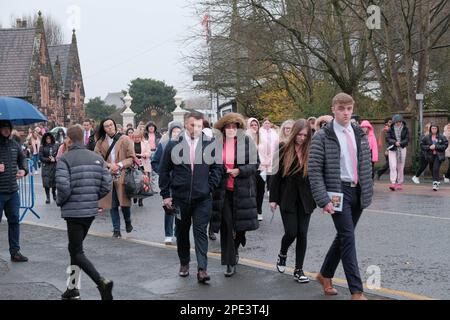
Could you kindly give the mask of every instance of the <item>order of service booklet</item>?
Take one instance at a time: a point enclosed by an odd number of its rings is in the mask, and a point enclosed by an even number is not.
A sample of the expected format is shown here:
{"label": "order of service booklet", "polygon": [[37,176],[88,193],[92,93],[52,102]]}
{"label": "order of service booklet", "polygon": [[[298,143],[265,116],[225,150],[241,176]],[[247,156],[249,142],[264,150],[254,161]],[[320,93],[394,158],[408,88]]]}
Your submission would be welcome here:
{"label": "order of service booklet", "polygon": [[343,206],[343,197],[344,197],[343,193],[331,192],[327,192],[331,200],[331,202],[333,205],[334,210],[338,212],[342,212]]}

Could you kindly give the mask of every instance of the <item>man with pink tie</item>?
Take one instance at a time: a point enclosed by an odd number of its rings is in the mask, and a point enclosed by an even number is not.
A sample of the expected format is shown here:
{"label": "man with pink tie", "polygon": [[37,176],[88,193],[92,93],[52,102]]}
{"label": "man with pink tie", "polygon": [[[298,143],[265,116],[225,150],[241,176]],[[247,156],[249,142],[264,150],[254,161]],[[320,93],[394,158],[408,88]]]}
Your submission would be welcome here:
{"label": "man with pink tie", "polygon": [[[93,131],[92,124],[91,120],[87,119],[83,121],[83,129],[84,127],[83,134],[83,143],[89,150],[93,151],[93,150],[95,147],[95,143],[93,139]],[[92,149],[90,147],[91,145]]]}
{"label": "man with pink tie", "polygon": [[[309,177],[313,196],[318,206],[322,208],[324,212],[331,215],[337,232],[335,239],[328,252],[319,274],[317,278],[323,287],[325,295],[336,295],[337,291],[331,283],[338,265],[341,260],[353,300],[366,300],[363,294],[363,286],[359,270],[357,259],[355,237],[355,229],[363,210],[369,206],[372,200],[373,188],[371,154],[367,136],[359,126],[351,124],[351,118],[354,106],[354,100],[349,94],[340,93],[332,99],[332,110],[334,114],[334,120],[328,124],[314,135],[310,151],[309,166]],[[331,201],[329,191],[342,197],[342,208],[336,208]]]}

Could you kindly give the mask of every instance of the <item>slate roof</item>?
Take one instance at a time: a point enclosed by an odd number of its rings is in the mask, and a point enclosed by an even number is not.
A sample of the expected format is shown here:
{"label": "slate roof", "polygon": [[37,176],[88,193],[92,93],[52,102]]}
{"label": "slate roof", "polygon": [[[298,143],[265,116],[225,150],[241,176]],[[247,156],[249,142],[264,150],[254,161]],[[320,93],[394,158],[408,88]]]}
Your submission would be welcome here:
{"label": "slate roof", "polygon": [[68,67],[71,44],[66,44],[65,45],[49,46],[48,47],[50,59],[53,69],[57,58],[58,57],[60,63],[61,75],[63,81],[64,91],[70,91],[70,76],[68,73]]}
{"label": "slate roof", "polygon": [[109,105],[115,105],[116,107],[116,109],[122,109],[124,105],[122,98],[124,98],[124,96],[122,92],[116,92],[112,93],[108,93],[104,100],[105,103]]}
{"label": "slate roof", "polygon": [[24,29],[0,29],[0,96],[26,97],[30,70],[33,53],[34,41],[36,32],[36,28],[26,28]]}

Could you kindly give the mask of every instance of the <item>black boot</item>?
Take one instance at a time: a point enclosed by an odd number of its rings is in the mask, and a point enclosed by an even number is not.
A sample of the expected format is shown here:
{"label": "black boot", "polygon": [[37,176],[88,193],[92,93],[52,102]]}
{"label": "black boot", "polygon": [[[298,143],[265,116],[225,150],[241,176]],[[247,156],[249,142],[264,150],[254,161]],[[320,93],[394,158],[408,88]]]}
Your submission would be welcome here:
{"label": "black boot", "polygon": [[56,188],[53,188],[52,191],[53,199],[55,203],[56,201]]}
{"label": "black boot", "polygon": [[113,286],[113,281],[109,280],[105,278],[101,277],[100,279],[100,283],[97,287],[101,295],[101,299],[104,300],[113,300],[112,292]]}
{"label": "black boot", "polygon": [[49,188],[45,188],[46,198],[46,204],[50,204],[50,190]]}
{"label": "black boot", "polygon": [[126,227],[126,231],[127,233],[131,233],[133,229],[133,227],[131,223],[131,221],[125,221]]}

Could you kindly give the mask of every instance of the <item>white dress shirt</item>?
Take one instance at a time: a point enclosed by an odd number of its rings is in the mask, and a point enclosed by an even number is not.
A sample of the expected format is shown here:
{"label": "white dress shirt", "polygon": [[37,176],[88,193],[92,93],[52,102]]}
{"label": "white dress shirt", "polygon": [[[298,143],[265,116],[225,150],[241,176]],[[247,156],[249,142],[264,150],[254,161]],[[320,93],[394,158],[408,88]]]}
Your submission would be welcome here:
{"label": "white dress shirt", "polygon": [[[341,181],[348,182],[355,182],[355,178],[353,172],[352,161],[349,150],[348,151],[347,138],[344,129],[346,129],[350,132],[350,134],[355,152],[357,155],[357,148],[355,136],[354,131],[350,123],[347,128],[345,128],[338,123],[333,119],[333,125],[334,131],[338,139],[340,146],[340,161]],[[356,158],[356,164],[358,161]]]}
{"label": "white dress shirt", "polygon": [[[116,159],[115,150],[116,145],[115,144],[110,154],[111,163],[116,163]],[[106,135],[108,144],[110,147],[114,139],[109,137],[109,135]]]}

